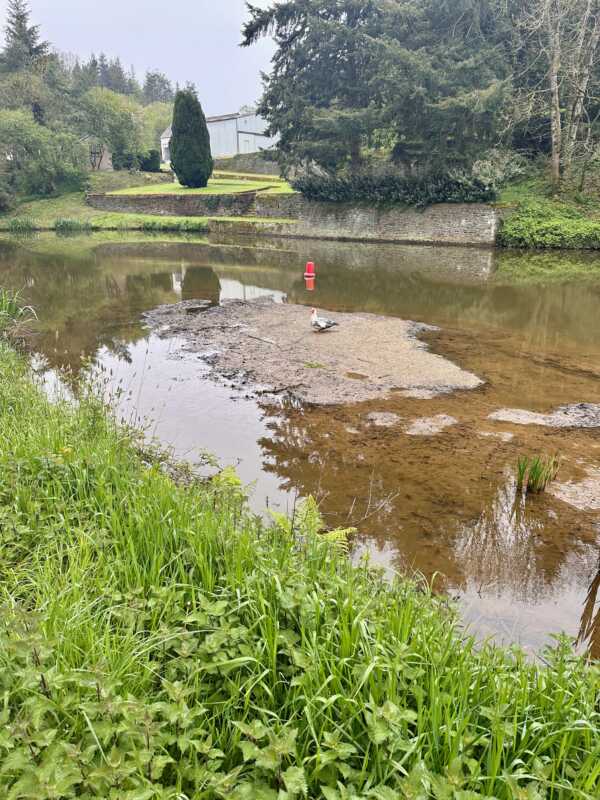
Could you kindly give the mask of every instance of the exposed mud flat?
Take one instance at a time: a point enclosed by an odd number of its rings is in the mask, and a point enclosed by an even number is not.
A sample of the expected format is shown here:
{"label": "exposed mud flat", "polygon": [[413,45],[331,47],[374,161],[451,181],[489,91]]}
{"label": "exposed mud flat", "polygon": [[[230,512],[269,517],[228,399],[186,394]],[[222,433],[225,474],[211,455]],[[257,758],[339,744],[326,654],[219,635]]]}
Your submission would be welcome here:
{"label": "exposed mud flat", "polygon": [[545,414],[519,409],[502,409],[489,415],[489,419],[523,425],[537,425],[556,428],[600,428],[600,404],[580,403],[562,406],[550,413]]}
{"label": "exposed mud flat", "polygon": [[196,352],[207,360],[217,375],[246,384],[253,390],[287,394],[303,402],[319,405],[353,403],[387,397],[400,392],[422,392],[432,397],[457,390],[474,389],[482,384],[481,379],[441,356],[430,352],[425,343],[417,338],[420,333],[435,328],[400,319],[364,313],[352,314],[341,313],[329,314],[340,326],[323,334],[315,334],[310,327],[310,311],[306,306],[274,303],[269,297],[250,301],[232,301],[202,311],[197,302],[161,306],[145,315],[145,319],[160,337],[177,337],[183,340],[185,350]]}
{"label": "exposed mud flat", "polygon": [[557,483],[550,486],[549,492],[555,497],[582,511],[600,511],[600,469],[587,469],[587,476],[583,480],[578,482],[572,481],[564,483]]}

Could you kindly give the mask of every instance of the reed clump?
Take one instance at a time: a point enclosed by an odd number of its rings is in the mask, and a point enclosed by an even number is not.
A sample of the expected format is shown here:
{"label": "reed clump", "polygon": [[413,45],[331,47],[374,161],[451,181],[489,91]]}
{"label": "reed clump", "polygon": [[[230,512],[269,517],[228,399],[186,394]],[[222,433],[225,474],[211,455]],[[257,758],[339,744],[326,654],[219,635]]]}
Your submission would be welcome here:
{"label": "reed clump", "polygon": [[20,800],[193,798],[197,800],[388,800],[400,798],[593,800],[600,794],[600,669],[575,656],[566,640],[544,653],[545,664],[531,663],[518,651],[477,645],[461,629],[453,613],[424,586],[401,580],[388,583],[365,565],[356,567],[343,553],[344,531],[324,539],[317,505],[305,503],[292,521],[279,518],[269,526],[248,511],[242,485],[229,470],[206,484],[176,486],[160,467],[139,457],[137,433],[119,428],[98,400],[82,391],[77,404],[51,403],[31,381],[26,363],[0,341],[0,796]]}
{"label": "reed clump", "polygon": [[531,493],[536,494],[544,492],[549,483],[555,479],[560,469],[561,460],[559,454],[549,456],[523,456],[518,459],[517,472],[517,487],[519,491],[523,491],[527,494]]}

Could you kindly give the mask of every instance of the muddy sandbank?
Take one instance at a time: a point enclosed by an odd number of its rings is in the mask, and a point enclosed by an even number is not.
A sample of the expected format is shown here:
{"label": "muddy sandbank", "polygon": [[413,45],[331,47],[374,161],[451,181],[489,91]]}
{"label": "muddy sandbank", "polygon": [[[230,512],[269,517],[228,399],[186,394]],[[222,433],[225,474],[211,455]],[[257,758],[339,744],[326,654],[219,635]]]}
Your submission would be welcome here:
{"label": "muddy sandbank", "polygon": [[176,337],[183,340],[185,350],[196,352],[207,361],[217,375],[245,384],[253,391],[286,393],[303,402],[321,405],[358,402],[418,391],[427,392],[433,396],[458,390],[474,389],[482,384],[481,379],[441,356],[430,352],[418,335],[433,328],[406,320],[365,313],[326,313],[339,324],[335,329],[321,334],[313,333],[310,323],[310,309],[300,305],[275,303],[269,298],[247,301],[231,301],[203,310],[197,301],[161,306],[143,316],[160,337]]}

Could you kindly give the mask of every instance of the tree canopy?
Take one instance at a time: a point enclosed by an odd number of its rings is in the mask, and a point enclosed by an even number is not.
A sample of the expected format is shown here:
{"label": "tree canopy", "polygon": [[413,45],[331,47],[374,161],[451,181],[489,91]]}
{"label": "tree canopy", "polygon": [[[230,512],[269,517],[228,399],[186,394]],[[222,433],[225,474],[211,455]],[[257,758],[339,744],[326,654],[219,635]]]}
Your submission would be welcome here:
{"label": "tree canopy", "polygon": [[210,146],[210,138],[204,114],[195,92],[189,88],[178,92],[175,99],[172,128],[171,153],[171,165],[180,183],[191,188],[200,188],[206,186],[213,170],[213,162]]}
{"label": "tree canopy", "polygon": [[313,165],[332,173],[392,162],[404,173],[467,168],[493,147],[513,147],[531,154],[552,151],[556,176],[571,171],[578,159],[598,153],[600,140],[599,109],[600,0],[454,0],[280,0],[266,8],[248,3],[248,19],[242,31],[244,47],[270,35],[277,45],[270,72],[264,78],[264,93],[258,110],[268,120],[271,134],[280,135],[280,161],[290,167]]}

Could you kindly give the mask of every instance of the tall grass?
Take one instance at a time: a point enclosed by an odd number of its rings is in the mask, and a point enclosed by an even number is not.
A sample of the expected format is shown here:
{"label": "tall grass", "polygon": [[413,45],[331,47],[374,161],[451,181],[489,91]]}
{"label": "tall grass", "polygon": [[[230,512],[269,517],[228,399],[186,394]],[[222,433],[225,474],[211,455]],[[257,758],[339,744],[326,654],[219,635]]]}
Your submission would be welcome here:
{"label": "tall grass", "polygon": [[525,494],[532,493],[540,493],[544,491],[549,483],[553,481],[556,477],[560,468],[560,458],[557,454],[549,457],[539,456],[532,457],[524,456],[519,458],[517,468],[517,486],[518,490],[525,490]]}
{"label": "tall grass", "polygon": [[9,329],[27,322],[36,317],[34,309],[30,306],[24,306],[20,292],[16,292],[0,288],[0,334],[6,334]]}
{"label": "tall grass", "polygon": [[248,512],[239,482],[229,473],[205,485],[177,486],[157,467],[147,467],[137,455],[135,434],[117,428],[96,399],[83,395],[77,405],[50,404],[31,383],[26,367],[10,350],[0,344],[0,797],[46,798],[291,800],[304,797],[328,800],[418,798],[444,800],[539,798],[592,800],[600,794],[600,670],[575,657],[566,641],[544,655],[547,667],[528,662],[519,652],[478,646],[461,632],[452,613],[423,586],[401,581],[386,583],[365,566],[355,568],[339,549],[315,533],[321,522],[315,508],[269,527]]}
{"label": "tall grass", "polygon": [[63,218],[58,218],[54,223],[54,229],[57,235],[68,236],[86,234],[91,234],[93,230],[92,222],[75,219]]}
{"label": "tall grass", "polygon": [[34,220],[28,217],[17,217],[9,219],[7,227],[9,233],[16,235],[31,235],[36,231],[38,226]]}

